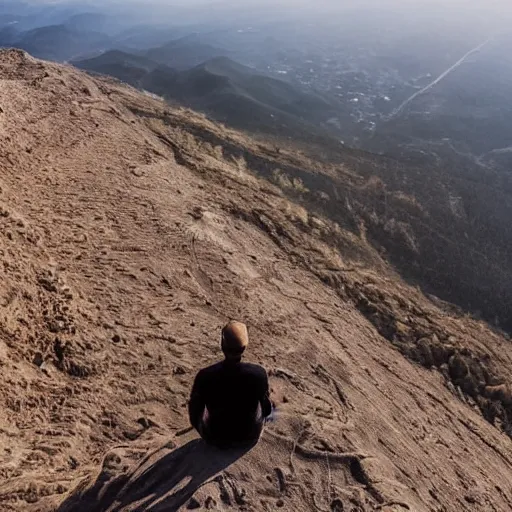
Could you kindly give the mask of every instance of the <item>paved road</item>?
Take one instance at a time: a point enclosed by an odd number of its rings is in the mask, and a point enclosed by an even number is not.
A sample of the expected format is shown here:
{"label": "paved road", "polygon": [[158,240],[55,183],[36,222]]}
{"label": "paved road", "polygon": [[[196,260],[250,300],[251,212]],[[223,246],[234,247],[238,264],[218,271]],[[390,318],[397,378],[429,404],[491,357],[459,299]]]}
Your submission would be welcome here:
{"label": "paved road", "polygon": [[479,52],[491,39],[488,39],[482,43],[468,52],[452,66],[444,72],[436,79],[419,91],[418,91],[405,101],[390,114],[387,118],[388,120],[400,115],[407,105],[408,105],[418,97],[423,94],[427,92],[441,81],[453,71],[461,65],[472,55]]}

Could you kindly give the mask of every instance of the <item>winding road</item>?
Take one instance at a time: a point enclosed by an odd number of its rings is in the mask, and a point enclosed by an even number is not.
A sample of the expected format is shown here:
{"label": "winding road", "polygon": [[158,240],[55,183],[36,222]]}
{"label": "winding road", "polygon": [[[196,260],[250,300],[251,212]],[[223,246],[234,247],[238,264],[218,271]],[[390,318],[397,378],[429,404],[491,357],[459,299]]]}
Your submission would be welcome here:
{"label": "winding road", "polygon": [[479,52],[483,47],[491,41],[491,37],[476,47],[470,50],[453,65],[439,76],[439,77],[430,83],[425,87],[415,93],[405,101],[390,114],[386,119],[389,120],[400,115],[407,105],[408,105],[418,97],[423,94],[427,92],[436,85],[457,68],[461,65],[472,55]]}

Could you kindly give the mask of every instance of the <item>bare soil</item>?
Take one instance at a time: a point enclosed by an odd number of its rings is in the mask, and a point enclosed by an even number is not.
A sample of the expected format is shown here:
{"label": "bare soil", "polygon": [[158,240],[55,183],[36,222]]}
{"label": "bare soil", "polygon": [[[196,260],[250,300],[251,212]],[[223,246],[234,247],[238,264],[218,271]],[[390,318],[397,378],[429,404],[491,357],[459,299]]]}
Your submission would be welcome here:
{"label": "bare soil", "polygon": [[[72,68],[36,61],[20,51],[0,51],[0,511],[167,511],[191,509],[265,511],[510,511],[512,507],[512,442],[510,438],[512,351],[509,339],[405,284],[363,238],[292,199],[286,179],[268,181],[261,176],[292,165],[316,166],[299,155],[276,152],[187,110],[179,110],[116,82],[92,78]],[[196,370],[219,359],[219,328],[231,318],[248,323],[251,343],[246,357],[267,367],[278,415],[251,451],[221,453],[201,443],[189,429],[185,405]],[[358,180],[348,171],[336,178],[349,184]],[[244,147],[244,158],[229,149]],[[291,184],[296,197],[301,183]]]}

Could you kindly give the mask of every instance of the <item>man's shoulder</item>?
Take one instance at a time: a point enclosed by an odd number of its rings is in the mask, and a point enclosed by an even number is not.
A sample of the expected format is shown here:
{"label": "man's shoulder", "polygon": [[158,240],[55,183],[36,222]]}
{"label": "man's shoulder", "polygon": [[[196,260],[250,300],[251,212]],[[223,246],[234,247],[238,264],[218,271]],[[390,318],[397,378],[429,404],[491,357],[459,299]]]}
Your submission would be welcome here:
{"label": "man's shoulder", "polygon": [[254,363],[244,362],[240,364],[245,372],[260,376],[267,376],[267,373],[265,369],[260,365]]}
{"label": "man's shoulder", "polygon": [[222,362],[218,362],[216,363],[211,365],[200,370],[198,374],[198,376],[202,376],[202,377],[217,373],[218,372],[222,370]]}
{"label": "man's shoulder", "polygon": [[[214,378],[220,374],[226,372],[231,373],[230,369],[226,365],[224,361],[221,361],[202,369],[198,373],[197,378],[202,381]],[[246,362],[242,362],[235,366],[244,374],[251,375],[260,378],[267,378],[267,371],[261,366],[257,364]]]}

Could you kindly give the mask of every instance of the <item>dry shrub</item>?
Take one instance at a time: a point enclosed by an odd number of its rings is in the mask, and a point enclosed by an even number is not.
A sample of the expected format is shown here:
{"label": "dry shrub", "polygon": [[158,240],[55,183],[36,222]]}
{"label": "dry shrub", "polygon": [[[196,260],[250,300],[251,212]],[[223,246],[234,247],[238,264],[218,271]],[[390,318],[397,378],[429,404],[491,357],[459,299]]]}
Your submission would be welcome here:
{"label": "dry shrub", "polygon": [[280,187],[284,189],[291,190],[302,194],[310,192],[309,190],[304,184],[300,178],[295,177],[291,177],[279,169],[275,169],[273,172],[273,181]]}
{"label": "dry shrub", "polygon": [[309,190],[304,184],[300,178],[293,178],[292,181],[293,186],[294,190],[295,190],[301,193],[307,193],[310,191]]}
{"label": "dry shrub", "polygon": [[326,202],[330,201],[330,197],[326,192],[322,191],[318,191],[314,192],[315,199],[320,200],[318,201]]}
{"label": "dry shrub", "polygon": [[288,202],[286,205],[286,216],[293,222],[297,222],[304,226],[309,226],[309,214],[307,210],[303,207],[299,205],[294,203]]}
{"label": "dry shrub", "polygon": [[398,206],[404,209],[411,214],[416,215],[425,215],[426,213],[424,208],[418,201],[416,197],[408,194],[402,191],[392,193],[392,197]]}
{"label": "dry shrub", "polygon": [[244,157],[242,156],[236,157],[238,156],[231,156],[232,160],[240,172],[246,172],[248,168],[247,167],[247,163]]}
{"label": "dry shrub", "polygon": [[381,193],[386,191],[386,186],[382,179],[378,176],[376,175],[372,175],[368,180],[362,187],[362,189],[371,192]]}
{"label": "dry shrub", "polygon": [[419,247],[414,235],[414,233],[410,225],[404,222],[392,218],[386,221],[384,225],[385,231],[398,238],[402,240],[407,247],[412,251],[419,254]]}
{"label": "dry shrub", "polygon": [[291,181],[288,175],[279,169],[275,169],[272,174],[273,176],[273,181],[280,187],[284,189],[291,189],[293,186]]}
{"label": "dry shrub", "polygon": [[214,152],[212,156],[216,157],[219,160],[223,160],[224,158],[224,151],[222,146],[220,145],[218,145],[214,147]]}

